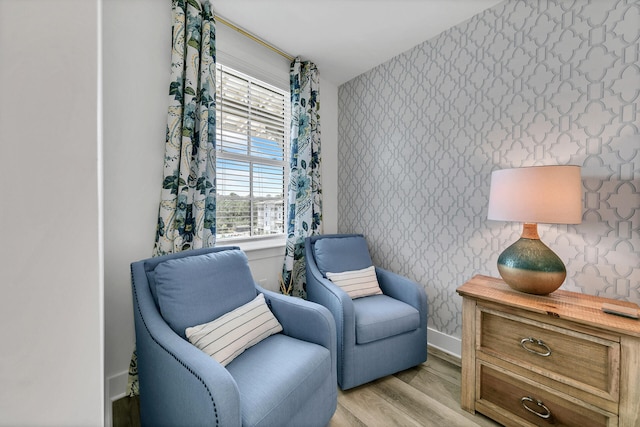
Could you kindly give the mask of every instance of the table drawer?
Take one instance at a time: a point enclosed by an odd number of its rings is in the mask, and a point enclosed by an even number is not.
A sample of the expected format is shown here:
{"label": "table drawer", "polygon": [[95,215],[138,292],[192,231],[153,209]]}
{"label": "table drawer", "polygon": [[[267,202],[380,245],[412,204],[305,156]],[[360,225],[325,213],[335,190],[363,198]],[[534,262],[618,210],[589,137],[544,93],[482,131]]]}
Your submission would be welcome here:
{"label": "table drawer", "polygon": [[487,414],[507,426],[527,426],[532,424],[537,426],[596,427],[608,427],[617,426],[617,419],[615,415],[597,411],[560,397],[534,385],[528,383],[506,371],[500,371],[484,364],[480,364],[478,373],[479,377],[479,390],[477,408],[480,412],[488,412]]}
{"label": "table drawer", "polygon": [[594,392],[607,399],[618,401],[619,356],[620,348],[619,343],[579,332],[567,330],[554,326],[481,307],[478,311],[480,329],[477,341],[479,350],[582,390]]}

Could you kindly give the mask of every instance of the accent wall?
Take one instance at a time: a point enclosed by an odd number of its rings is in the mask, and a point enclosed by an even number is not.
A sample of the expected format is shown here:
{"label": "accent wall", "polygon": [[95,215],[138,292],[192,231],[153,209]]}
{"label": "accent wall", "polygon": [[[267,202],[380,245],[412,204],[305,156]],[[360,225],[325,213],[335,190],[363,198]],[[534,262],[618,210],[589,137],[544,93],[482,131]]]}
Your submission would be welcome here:
{"label": "accent wall", "polygon": [[561,289],[631,301],[640,301],[640,2],[627,0],[569,1],[506,1],[365,73],[339,87],[338,231],[365,234],[376,264],[411,278],[425,287],[430,301],[429,328],[456,338],[461,333],[461,299],[454,290],[475,274],[497,275],[497,256],[520,236],[522,225],[486,220],[491,171],[498,169],[535,165],[574,164],[582,166],[583,191],[583,219],[580,225],[539,225],[540,238],[556,252],[567,266],[567,280]]}

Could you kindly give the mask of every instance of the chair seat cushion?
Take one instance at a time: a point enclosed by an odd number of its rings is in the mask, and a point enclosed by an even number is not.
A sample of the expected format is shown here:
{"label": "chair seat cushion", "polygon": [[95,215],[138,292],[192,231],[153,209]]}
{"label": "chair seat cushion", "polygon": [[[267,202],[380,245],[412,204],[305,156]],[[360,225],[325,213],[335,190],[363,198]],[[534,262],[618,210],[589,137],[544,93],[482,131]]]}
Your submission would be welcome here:
{"label": "chair seat cushion", "polygon": [[276,334],[265,339],[247,350],[226,366],[238,386],[241,401],[242,425],[247,426],[287,425],[297,410],[309,400],[314,399],[314,395],[331,371],[331,356],[329,350],[319,345],[297,339],[281,334]]}
{"label": "chair seat cushion", "polygon": [[353,300],[355,316],[356,330],[356,344],[364,344],[415,330],[420,326],[420,316],[418,310],[411,306],[401,301],[392,298],[386,295],[374,295]]}

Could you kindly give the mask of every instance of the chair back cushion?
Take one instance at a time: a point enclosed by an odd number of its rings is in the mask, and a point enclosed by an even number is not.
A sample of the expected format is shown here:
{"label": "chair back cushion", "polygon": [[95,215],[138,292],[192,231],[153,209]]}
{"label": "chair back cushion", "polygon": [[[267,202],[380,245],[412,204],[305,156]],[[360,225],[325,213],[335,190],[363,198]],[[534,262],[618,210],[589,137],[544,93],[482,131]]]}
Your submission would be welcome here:
{"label": "chair back cushion", "polygon": [[257,294],[246,255],[240,250],[226,250],[224,251],[167,260],[157,265],[154,272],[155,291],[160,312],[164,319],[177,334],[186,339],[185,328],[206,323],[254,299]]}
{"label": "chair back cushion", "polygon": [[318,239],[314,244],[314,256],[316,265],[325,278],[327,272],[336,273],[364,269],[373,265],[368,249],[366,241],[363,236],[349,236],[347,237],[330,237]]}

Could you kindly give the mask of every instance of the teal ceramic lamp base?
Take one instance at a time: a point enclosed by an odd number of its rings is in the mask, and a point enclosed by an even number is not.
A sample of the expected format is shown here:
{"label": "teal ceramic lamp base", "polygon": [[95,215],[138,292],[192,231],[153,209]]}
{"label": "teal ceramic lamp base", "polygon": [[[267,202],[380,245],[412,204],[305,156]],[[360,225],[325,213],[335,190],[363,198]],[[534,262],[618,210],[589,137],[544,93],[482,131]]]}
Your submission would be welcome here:
{"label": "teal ceramic lamp base", "polygon": [[566,269],[561,259],[548,247],[540,241],[537,231],[537,224],[524,224],[522,237],[503,252],[498,259],[498,270],[504,281],[512,288],[518,291],[532,294],[545,295],[553,292],[561,286],[566,277]]}

